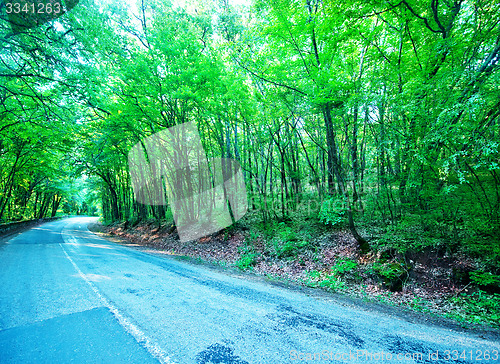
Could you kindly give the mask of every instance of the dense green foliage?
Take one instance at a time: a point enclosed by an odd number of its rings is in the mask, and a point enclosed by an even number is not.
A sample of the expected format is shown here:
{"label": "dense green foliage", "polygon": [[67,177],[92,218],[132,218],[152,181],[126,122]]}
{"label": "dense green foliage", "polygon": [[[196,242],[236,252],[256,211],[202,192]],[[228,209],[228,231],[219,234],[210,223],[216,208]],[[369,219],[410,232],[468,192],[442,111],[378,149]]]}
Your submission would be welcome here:
{"label": "dense green foliage", "polygon": [[[210,2],[192,1],[183,8],[158,0],[145,0],[132,4],[115,0],[96,2],[83,0],[71,12],[42,26],[13,34],[2,9],[0,48],[0,221],[42,217],[60,212],[91,213],[101,212],[106,221],[147,219],[172,220],[169,207],[140,205],[134,199],[127,162],[128,150],[144,138],[170,126],[195,120],[208,157],[230,157],[242,163],[247,185],[252,220],[279,231],[275,246],[276,255],[285,257],[306,248],[307,243],[286,224],[298,218],[323,223],[330,228],[348,228],[364,253],[370,249],[392,249],[403,254],[433,249],[452,254],[459,251],[481,259],[483,272],[499,275],[500,237],[500,118],[500,3],[482,0],[402,1],[257,0],[245,7],[223,0]],[[242,265],[252,265],[251,254]]]}

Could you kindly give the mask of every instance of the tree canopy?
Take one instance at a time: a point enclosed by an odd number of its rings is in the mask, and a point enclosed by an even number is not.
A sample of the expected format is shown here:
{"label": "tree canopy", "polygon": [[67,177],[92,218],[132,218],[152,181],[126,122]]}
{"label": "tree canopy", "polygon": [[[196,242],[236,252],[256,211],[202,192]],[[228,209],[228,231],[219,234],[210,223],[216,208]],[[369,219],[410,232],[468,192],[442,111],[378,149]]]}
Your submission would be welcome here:
{"label": "tree canopy", "polygon": [[187,1],[182,7],[168,1],[140,0],[136,1],[81,1],[62,16],[30,29],[13,29],[3,2],[0,23],[0,221],[39,218],[64,213],[101,213],[106,221],[127,221],[154,218],[159,221],[171,219],[170,207],[141,205],[134,198],[126,156],[134,144],[159,131],[191,120],[196,123],[208,157],[235,158],[243,167],[250,204],[249,216],[270,225],[299,217],[349,229],[363,252],[382,246],[402,250],[435,247],[449,251],[466,248],[471,254],[482,255],[491,268],[498,267],[500,220],[499,118],[500,114],[500,3],[482,0],[371,1],[291,0],[256,0],[243,5],[226,0]]}

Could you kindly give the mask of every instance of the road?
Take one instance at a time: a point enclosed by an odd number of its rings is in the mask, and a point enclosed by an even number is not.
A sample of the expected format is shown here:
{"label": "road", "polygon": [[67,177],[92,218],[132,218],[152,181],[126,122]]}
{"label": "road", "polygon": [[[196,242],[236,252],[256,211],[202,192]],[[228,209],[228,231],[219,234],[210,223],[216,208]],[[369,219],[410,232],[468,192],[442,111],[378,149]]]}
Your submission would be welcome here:
{"label": "road", "polygon": [[[299,290],[292,290],[254,279],[186,263],[178,260],[104,240],[86,229],[93,218],[71,218],[45,224],[18,235],[0,246],[0,363],[145,363],[152,362],[175,363],[285,363],[306,362],[365,363],[369,362],[414,363],[478,363],[495,363],[500,351],[498,342],[482,339],[478,335],[410,321],[395,315],[337,300],[327,295],[309,295]],[[447,355],[458,360],[445,360]]]}

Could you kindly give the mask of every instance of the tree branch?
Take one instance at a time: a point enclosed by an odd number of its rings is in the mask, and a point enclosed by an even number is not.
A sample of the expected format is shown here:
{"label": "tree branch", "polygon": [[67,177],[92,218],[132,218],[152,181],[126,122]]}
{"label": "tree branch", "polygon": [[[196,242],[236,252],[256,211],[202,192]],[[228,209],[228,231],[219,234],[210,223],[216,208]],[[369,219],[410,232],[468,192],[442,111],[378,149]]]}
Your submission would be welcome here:
{"label": "tree branch", "polygon": [[308,96],[309,96],[307,93],[296,88],[276,81],[271,80],[263,76],[258,74],[244,65],[237,59],[233,56],[233,60],[242,68],[254,76],[268,83],[270,83],[276,86],[283,87],[296,92],[303,95]]}

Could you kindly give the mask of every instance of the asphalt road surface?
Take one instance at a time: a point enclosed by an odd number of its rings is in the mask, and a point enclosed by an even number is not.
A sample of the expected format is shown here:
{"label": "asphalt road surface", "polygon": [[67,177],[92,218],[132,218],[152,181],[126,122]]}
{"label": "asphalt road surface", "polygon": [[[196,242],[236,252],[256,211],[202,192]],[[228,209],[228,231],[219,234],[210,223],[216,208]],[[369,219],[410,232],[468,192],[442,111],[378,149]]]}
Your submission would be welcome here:
{"label": "asphalt road surface", "polygon": [[0,246],[0,363],[147,363],[151,362],[176,363],[386,363],[499,363],[500,346],[494,339],[484,340],[478,335],[406,320],[399,316],[337,300],[326,295],[310,295],[298,290],[291,290],[264,282],[183,262],[107,241],[88,231],[87,224],[96,220],[91,218],[72,218],[45,224],[18,235]]}

